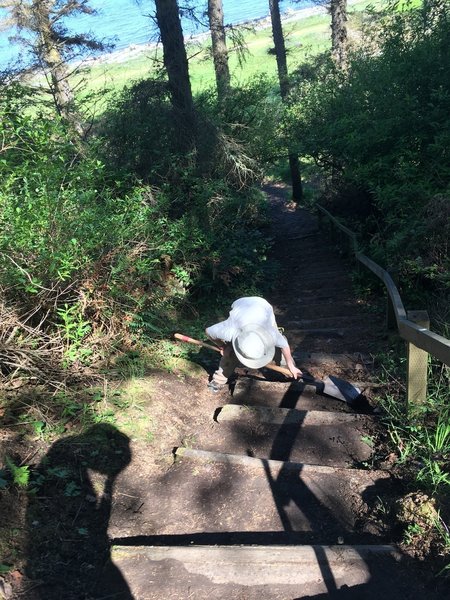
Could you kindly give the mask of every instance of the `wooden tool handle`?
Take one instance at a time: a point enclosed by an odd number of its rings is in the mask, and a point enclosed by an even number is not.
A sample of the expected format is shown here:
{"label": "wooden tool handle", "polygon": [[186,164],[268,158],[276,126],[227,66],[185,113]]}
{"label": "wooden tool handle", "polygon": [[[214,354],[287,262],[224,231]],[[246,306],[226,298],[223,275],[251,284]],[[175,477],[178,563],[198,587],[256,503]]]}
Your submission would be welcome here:
{"label": "wooden tool handle", "polygon": [[220,349],[216,346],[203,342],[200,341],[185,335],[179,333],[175,333],[174,336],[177,339],[181,341],[186,342],[207,348],[215,351],[220,352]]}
{"label": "wooden tool handle", "polygon": [[265,364],[265,368],[272,369],[270,370],[276,371],[283,374],[289,378],[292,378],[293,376],[289,369],[285,367],[279,366],[274,363],[270,363],[266,365]]}
{"label": "wooden tool handle", "polygon": [[[200,341],[185,335],[179,333],[175,333],[174,336],[178,340],[189,343],[204,347],[215,351],[220,352],[219,348],[210,344]],[[279,366],[274,363],[270,363],[264,366],[270,369],[281,373],[290,378],[292,378],[292,373],[287,368]]]}

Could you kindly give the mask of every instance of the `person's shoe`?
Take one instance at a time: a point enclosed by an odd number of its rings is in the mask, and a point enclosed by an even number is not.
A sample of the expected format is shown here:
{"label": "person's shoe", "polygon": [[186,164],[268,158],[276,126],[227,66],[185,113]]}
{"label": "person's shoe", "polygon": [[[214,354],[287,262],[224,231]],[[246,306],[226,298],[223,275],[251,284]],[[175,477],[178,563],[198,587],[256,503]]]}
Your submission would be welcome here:
{"label": "person's shoe", "polygon": [[223,386],[218,385],[216,382],[212,381],[210,381],[207,385],[208,389],[213,393],[218,393]]}

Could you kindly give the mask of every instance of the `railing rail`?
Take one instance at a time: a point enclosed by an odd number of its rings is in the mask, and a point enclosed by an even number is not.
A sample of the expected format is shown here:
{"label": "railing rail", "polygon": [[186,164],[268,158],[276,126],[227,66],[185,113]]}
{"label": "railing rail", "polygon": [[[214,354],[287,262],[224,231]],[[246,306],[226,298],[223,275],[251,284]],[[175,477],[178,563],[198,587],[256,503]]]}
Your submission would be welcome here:
{"label": "railing rail", "polygon": [[407,400],[409,404],[417,404],[425,401],[427,393],[428,359],[429,354],[450,367],[450,340],[429,330],[429,317],[425,310],[406,311],[398,290],[390,274],[369,258],[360,252],[356,234],[340,222],[324,207],[317,205],[320,226],[323,226],[323,220],[327,219],[339,233],[341,237],[345,234],[346,242],[350,242],[350,250],[354,258],[370,270],[384,283],[388,295],[387,322],[388,327],[396,326],[399,336],[407,342]]}

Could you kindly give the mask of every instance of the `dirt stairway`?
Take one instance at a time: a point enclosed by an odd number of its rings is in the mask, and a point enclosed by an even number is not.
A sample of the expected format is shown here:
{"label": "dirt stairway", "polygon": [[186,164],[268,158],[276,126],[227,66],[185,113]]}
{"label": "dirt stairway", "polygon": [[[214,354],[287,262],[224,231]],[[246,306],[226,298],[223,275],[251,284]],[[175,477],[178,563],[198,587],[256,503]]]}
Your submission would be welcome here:
{"label": "dirt stairway", "polygon": [[116,539],[111,558],[126,578],[135,600],[173,598],[260,600],[317,597],[359,592],[361,598],[394,597],[389,583],[394,575],[399,578],[395,597],[410,598],[409,580],[401,575],[401,556],[371,521],[370,510],[379,496],[387,492],[392,483],[389,473],[366,468],[372,451],[362,438],[371,434],[374,418],[341,410],[311,410],[307,408],[316,400],[310,391],[299,393],[296,408],[280,408],[286,389],[286,384],[260,380],[242,380],[232,401],[245,397],[245,389],[251,381],[251,393],[247,396],[253,403],[261,390],[266,396],[265,404],[228,403],[218,407],[211,419],[211,427],[198,434],[194,446],[175,449],[175,463],[160,482],[140,495],[142,502],[153,507],[152,522],[123,539]]}
{"label": "dirt stairway", "polygon": [[[192,443],[174,450],[175,463],[161,480],[138,493],[143,504],[153,507],[150,520],[130,522],[128,534],[114,541],[110,578],[113,583],[118,569],[130,589],[118,598],[148,599],[221,599],[252,600],[316,598],[422,598],[426,592],[391,541],[390,532],[378,527],[375,507],[383,496],[393,494],[395,483],[387,472],[371,468],[374,434],[378,425],[376,416],[356,413],[342,402],[314,394],[314,389],[300,382],[290,382],[267,371],[241,373],[233,390],[221,392],[209,426],[198,432]],[[284,200],[284,190],[275,188],[266,190],[271,195],[276,254],[283,271],[275,291],[269,299],[275,307],[278,323],[284,327],[300,368],[318,378],[330,373],[365,387],[370,381],[371,351],[382,328],[381,317],[368,312],[351,289],[350,268],[318,230],[316,220],[307,212],[292,209]]]}
{"label": "dirt stairway", "polygon": [[[387,473],[354,467],[369,459],[368,446],[361,443],[360,436],[371,423],[369,418],[343,412],[311,411],[302,408],[300,395],[298,409],[277,409],[280,392],[273,395],[273,407],[247,407],[241,404],[226,404],[217,411],[214,426],[199,435],[194,448],[176,448],[176,462],[155,490],[152,486],[140,500],[153,508],[152,523],[131,537],[115,541],[111,559],[126,577],[134,598],[220,598],[261,599],[304,598],[349,589],[358,589],[368,598],[372,597],[366,585],[377,580],[377,595],[382,581],[381,574],[397,566],[399,552],[370,527],[366,508],[392,484]],[[189,515],[180,523],[179,514]],[[275,457],[277,447],[282,456]]]}

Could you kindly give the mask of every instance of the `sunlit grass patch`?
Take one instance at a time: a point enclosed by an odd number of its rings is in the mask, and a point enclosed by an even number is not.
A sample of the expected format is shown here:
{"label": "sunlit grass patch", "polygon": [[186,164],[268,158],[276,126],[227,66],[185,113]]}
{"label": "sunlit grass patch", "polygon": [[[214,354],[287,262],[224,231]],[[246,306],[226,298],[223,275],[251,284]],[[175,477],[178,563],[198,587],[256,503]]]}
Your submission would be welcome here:
{"label": "sunlit grass patch", "polygon": [[119,429],[133,440],[142,440],[148,442],[152,442],[155,436],[155,432],[157,425],[154,416],[154,408],[155,398],[153,382],[151,377],[145,377],[141,378],[132,378],[121,383],[120,386],[120,397],[123,407],[116,405],[115,410],[116,424]]}

